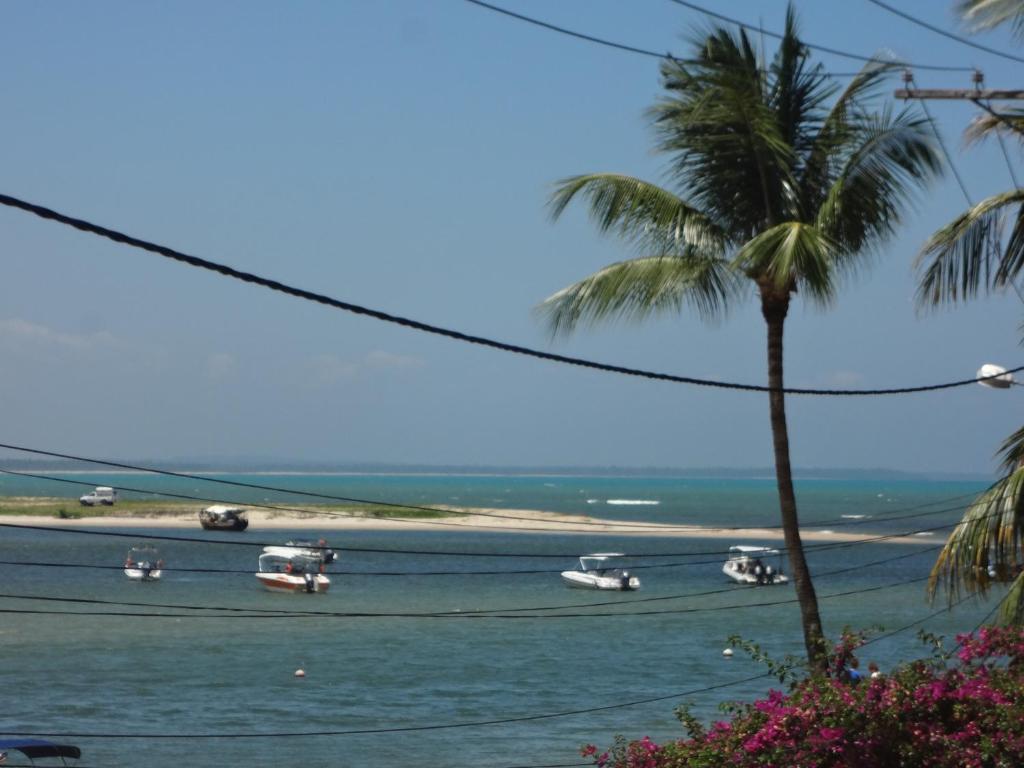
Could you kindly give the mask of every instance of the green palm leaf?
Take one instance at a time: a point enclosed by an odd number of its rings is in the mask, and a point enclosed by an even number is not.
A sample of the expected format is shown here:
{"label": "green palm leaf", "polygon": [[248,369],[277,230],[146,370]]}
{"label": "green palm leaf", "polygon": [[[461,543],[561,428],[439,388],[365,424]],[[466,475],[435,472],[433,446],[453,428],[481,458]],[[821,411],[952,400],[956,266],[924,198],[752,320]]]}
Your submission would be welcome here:
{"label": "green palm leaf", "polygon": [[558,218],[574,198],[581,197],[587,202],[589,210],[602,232],[612,231],[646,249],[679,254],[689,246],[711,253],[721,253],[726,245],[726,234],[710,217],[689,205],[672,193],[656,185],[626,175],[605,173],[582,175],[564,179],[557,183],[550,204],[553,217]]}
{"label": "green palm leaf", "polygon": [[714,257],[702,257],[695,251],[683,256],[662,256],[642,257],[610,265],[596,273],[553,294],[537,308],[546,319],[553,335],[569,333],[581,324],[591,324],[614,317],[635,321],[666,312],[676,312],[689,304],[703,317],[710,318],[722,313],[731,297],[741,288],[725,260]]}
{"label": "green palm leaf", "polygon": [[1014,190],[989,197],[971,208],[934,234],[925,245],[915,262],[920,274],[918,301],[921,305],[936,305],[946,302],[953,303],[975,297],[982,290],[989,290],[1014,280],[1024,265],[1024,220],[1021,208],[1017,211],[1015,224],[1004,252],[1000,254],[1002,225],[1008,209],[1024,203],[1024,190]]}
{"label": "green palm leaf", "polygon": [[735,268],[759,280],[770,283],[777,292],[786,295],[795,289],[801,290],[820,303],[827,304],[834,294],[833,268],[836,251],[835,244],[816,227],[798,222],[787,222],[766,230],[742,246],[732,263]]}
{"label": "green palm leaf", "polygon": [[933,598],[940,588],[945,590],[951,603],[959,597],[961,589],[971,593],[986,594],[993,581],[1007,582],[1016,577],[1018,568],[1024,561],[1024,531],[1021,526],[1023,509],[1024,470],[1018,469],[996,483],[973,503],[949,537],[932,570],[929,582],[929,593]]}

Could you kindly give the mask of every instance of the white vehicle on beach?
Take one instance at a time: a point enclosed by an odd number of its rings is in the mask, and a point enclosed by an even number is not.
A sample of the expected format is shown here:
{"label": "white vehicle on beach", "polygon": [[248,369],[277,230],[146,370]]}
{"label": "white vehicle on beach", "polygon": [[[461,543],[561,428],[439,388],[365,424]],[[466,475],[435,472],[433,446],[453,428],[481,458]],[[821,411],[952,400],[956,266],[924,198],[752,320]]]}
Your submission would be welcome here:
{"label": "white vehicle on beach", "polygon": [[80,504],[86,506],[93,506],[98,504],[105,505],[113,505],[117,500],[117,490],[111,487],[102,486],[96,488],[92,491],[80,497]]}

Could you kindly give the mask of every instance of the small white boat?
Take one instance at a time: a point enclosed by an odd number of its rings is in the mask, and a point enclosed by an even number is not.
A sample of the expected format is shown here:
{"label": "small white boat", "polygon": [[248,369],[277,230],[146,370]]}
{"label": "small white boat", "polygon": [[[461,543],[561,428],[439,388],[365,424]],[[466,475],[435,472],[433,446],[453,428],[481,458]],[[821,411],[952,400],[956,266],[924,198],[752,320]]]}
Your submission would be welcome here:
{"label": "small white boat", "polygon": [[782,571],[780,564],[781,554],[779,550],[761,546],[736,545],[729,548],[730,555],[724,564],[722,570],[732,580],[742,584],[757,585],[786,584],[790,580]]}
{"label": "small white boat", "polygon": [[585,589],[629,591],[640,589],[640,579],[615,563],[615,559],[626,557],[621,553],[595,553],[579,557],[580,566],[578,570],[568,570],[561,573],[562,580],[570,587]]}
{"label": "small white boat", "polygon": [[149,545],[134,547],[129,551],[124,564],[124,573],[129,579],[143,581],[153,581],[161,579],[164,562],[155,548]]}
{"label": "small white boat", "polygon": [[259,556],[259,571],[255,574],[266,589],[276,592],[297,593],[321,593],[329,590],[330,580],[324,573],[324,564],[322,559],[309,557],[296,553],[293,547],[264,547],[264,553]]}

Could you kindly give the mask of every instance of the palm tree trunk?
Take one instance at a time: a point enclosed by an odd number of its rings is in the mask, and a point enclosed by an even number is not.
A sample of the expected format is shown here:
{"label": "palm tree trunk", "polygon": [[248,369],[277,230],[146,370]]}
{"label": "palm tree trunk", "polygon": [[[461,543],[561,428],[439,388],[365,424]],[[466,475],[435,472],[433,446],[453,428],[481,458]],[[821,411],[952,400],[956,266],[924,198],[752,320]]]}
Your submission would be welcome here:
{"label": "palm tree trunk", "polygon": [[799,530],[798,516],[790,462],[789,444],[783,387],[783,331],[789,304],[789,295],[782,298],[772,297],[762,292],[762,312],[767,325],[768,376],[770,412],[781,519],[790,567],[799,603],[805,644],[811,672],[823,674],[827,672],[827,654],[815,591],[805,557]]}

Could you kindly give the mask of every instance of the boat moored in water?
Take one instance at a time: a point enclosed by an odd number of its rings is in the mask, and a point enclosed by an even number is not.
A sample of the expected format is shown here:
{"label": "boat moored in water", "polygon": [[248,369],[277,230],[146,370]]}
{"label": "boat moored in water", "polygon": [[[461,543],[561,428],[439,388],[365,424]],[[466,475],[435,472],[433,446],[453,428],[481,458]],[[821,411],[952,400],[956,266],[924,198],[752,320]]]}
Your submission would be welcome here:
{"label": "boat moored in water", "polygon": [[621,553],[596,553],[579,557],[580,566],[578,570],[568,570],[561,573],[562,580],[570,587],[585,589],[630,591],[640,589],[640,579],[632,575],[615,560],[626,556]]}
{"label": "boat moored in water", "polygon": [[[52,759],[59,760],[61,766],[69,766],[68,760],[79,760],[81,752],[77,746],[59,744],[41,739],[29,738],[7,738],[0,740],[0,764],[24,764],[20,758],[11,759],[10,752],[18,752],[28,761],[27,765],[35,766],[38,759]],[[51,761],[39,765],[54,765]]]}
{"label": "boat moored in water", "polygon": [[247,512],[244,508],[221,505],[214,505],[199,511],[199,520],[203,529],[210,530],[244,531],[248,526]]}
{"label": "boat moored in water", "polygon": [[294,547],[267,546],[259,558],[259,570],[255,575],[267,590],[276,592],[297,593],[321,593],[329,590],[330,580],[324,573],[324,561],[319,558],[312,558],[296,552]]}
{"label": "boat moored in water", "polygon": [[148,544],[140,547],[134,547],[129,551],[124,564],[124,573],[129,579],[141,581],[152,581],[159,580],[162,576],[162,570],[164,566],[164,562],[155,548]]}
{"label": "boat moored in water", "polygon": [[729,548],[729,556],[722,568],[724,574],[737,583],[751,585],[768,585],[788,583],[789,579],[782,571],[780,550],[762,546],[735,545]]}

